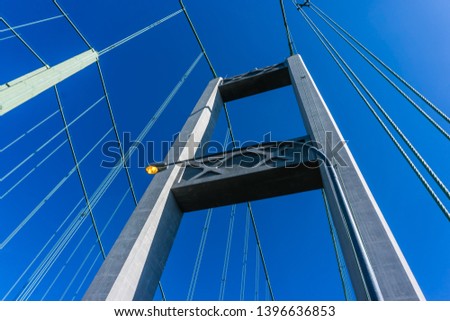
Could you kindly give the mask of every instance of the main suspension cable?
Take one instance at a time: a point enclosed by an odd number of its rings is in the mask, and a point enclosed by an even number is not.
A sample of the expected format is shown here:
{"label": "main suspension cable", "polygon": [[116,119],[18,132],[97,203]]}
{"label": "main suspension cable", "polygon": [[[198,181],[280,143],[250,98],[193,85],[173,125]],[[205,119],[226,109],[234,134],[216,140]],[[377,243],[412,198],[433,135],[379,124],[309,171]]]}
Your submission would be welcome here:
{"label": "main suspension cable", "polygon": [[[359,84],[361,82],[357,76],[331,44],[325,36],[321,32],[311,19],[304,12],[300,7],[298,11],[299,11],[307,22],[333,59],[362,99],[382,127],[405,159],[431,196],[450,222],[450,213],[432,188],[428,183],[412,161],[386,125],[380,117],[367,99],[347,72],[339,61],[343,63]],[[365,86],[361,86],[367,89]]]}
{"label": "main suspension cable", "polygon": [[415,88],[404,79],[396,72],[379,58],[373,53],[365,46],[348,32],[330,17],[323,12],[317,5],[311,3],[313,9],[315,9],[321,13],[339,29],[343,32],[349,37],[373,58],[378,62],[385,68],[409,89],[421,99],[430,107],[444,119],[450,124],[450,117],[448,116],[436,106]]}
{"label": "main suspension cable", "polygon": [[305,17],[314,24],[318,31],[329,45],[341,61],[346,67],[364,91],[370,98],[395,130],[405,143],[410,149],[422,165],[427,171],[437,184],[447,197],[450,199],[450,192],[444,183],[440,179],[437,175],[405,135],[381,105],[356,74],[350,67],[342,57],[331,44],[328,40],[302,9],[300,9],[304,16]]}
{"label": "main suspension cable", "polygon": [[448,139],[450,140],[450,135],[415,102],[397,85],[370,60],[337,29],[318,11],[312,7],[312,10],[331,28],[346,42],[375,70],[394,88],[414,107],[437,129]]}
{"label": "main suspension cable", "polygon": [[291,56],[294,55],[295,51],[294,48],[294,44],[287,20],[284,3],[283,0],[280,0],[280,4],[283,20],[284,25],[286,33],[289,49],[289,51]]}
{"label": "main suspension cable", "polygon": [[203,54],[214,77],[215,78],[217,78],[217,74],[213,66],[201,41],[194,25],[183,2],[183,0],[179,0],[179,3],[183,11],[191,29]]}

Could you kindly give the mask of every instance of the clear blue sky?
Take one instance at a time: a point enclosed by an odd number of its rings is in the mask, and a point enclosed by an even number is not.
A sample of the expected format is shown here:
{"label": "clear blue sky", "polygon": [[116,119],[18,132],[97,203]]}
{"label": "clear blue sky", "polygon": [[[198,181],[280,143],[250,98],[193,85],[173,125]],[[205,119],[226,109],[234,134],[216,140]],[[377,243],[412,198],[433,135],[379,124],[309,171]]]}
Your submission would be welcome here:
{"label": "clear blue sky", "polygon": [[[285,1],[288,19],[295,43],[331,110],[426,297],[431,300],[450,300],[450,225],[398,152],[289,1]],[[89,220],[81,220],[78,207],[70,214],[83,196],[75,172],[0,252],[0,298],[42,300],[80,300],[102,261]],[[449,74],[450,38],[450,4],[446,1],[334,1],[316,0],[317,4],[420,90],[441,109],[450,115]],[[275,296],[281,300],[340,300],[344,298],[320,191],[255,202],[253,207]],[[136,138],[200,51],[184,16],[180,14],[122,46],[102,56],[100,60],[119,131],[130,132]],[[185,0],[186,5],[218,74],[223,78],[281,62],[289,55],[278,1],[201,1]],[[0,195],[4,194],[25,175],[32,173],[0,201],[0,243],[4,241],[74,166],[67,142],[40,166],[34,168],[66,139],[63,132],[0,183]],[[178,1],[75,1],[60,0],[61,4],[95,49],[99,50],[179,9]],[[278,141],[306,134],[292,90],[285,88],[228,104],[236,139],[260,141],[267,131]],[[450,183],[448,142],[415,111],[388,87],[324,26],[324,30],[355,68],[444,182]],[[186,299],[206,213],[202,211],[185,215],[162,279],[169,300]],[[62,17],[16,30],[49,65],[54,65],[88,49]],[[218,300],[231,207],[214,210],[194,300]],[[146,138],[150,142],[168,141],[180,129],[212,74],[203,58]],[[0,149],[4,147],[57,110],[54,92],[50,90],[0,118]],[[104,94],[94,65],[58,85],[69,123]],[[0,154],[0,177],[4,176],[62,128],[61,117],[57,114]],[[42,66],[10,32],[3,30],[0,34],[0,84],[4,83]],[[103,100],[70,128],[78,159],[82,158],[111,127],[106,105]],[[52,1],[4,0],[0,7],[0,15],[14,26],[59,15]],[[238,300],[240,291],[246,208],[242,204],[237,206],[225,300]],[[99,229],[103,230],[127,189],[126,176],[122,171],[94,209]],[[246,300],[260,299],[267,299],[263,273],[255,274],[255,241],[251,230],[245,295]],[[80,165],[88,193],[93,194],[109,171],[98,166],[103,158],[99,147]],[[108,252],[131,213],[134,206],[129,192],[101,237]],[[132,157],[130,172],[139,198],[151,179]],[[214,137],[224,140],[227,125],[222,114]],[[66,246],[57,248],[71,232],[76,231]],[[78,218],[80,226],[70,230],[70,224]],[[449,207],[448,199],[440,192],[441,200]],[[105,140],[114,140],[113,132]],[[450,127],[441,123],[448,132]]]}

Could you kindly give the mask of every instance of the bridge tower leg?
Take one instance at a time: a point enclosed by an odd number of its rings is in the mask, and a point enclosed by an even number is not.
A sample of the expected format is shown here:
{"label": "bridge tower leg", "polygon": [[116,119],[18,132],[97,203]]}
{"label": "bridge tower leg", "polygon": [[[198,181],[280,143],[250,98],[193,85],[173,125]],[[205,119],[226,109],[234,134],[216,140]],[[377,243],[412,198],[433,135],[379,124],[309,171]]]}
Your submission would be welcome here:
{"label": "bridge tower leg", "polygon": [[320,169],[324,191],[327,199],[356,296],[358,300],[425,300],[423,295],[378,206],[365,181],[346,143],[337,155],[328,155],[327,151],[332,151],[335,143],[344,142],[343,137],[303,61],[299,55],[288,57],[287,62],[292,84],[300,109],[306,129],[311,139],[323,148],[332,166],[322,165]]}
{"label": "bridge tower leg", "polygon": [[[138,300],[151,300],[157,287],[183,215],[171,191],[172,186],[178,177],[182,167],[172,165],[166,170],[154,176],[150,184],[100,269],[82,300],[121,300],[125,301]],[[199,143],[208,141],[211,137],[218,116],[223,104],[217,88],[223,79],[218,78],[211,80],[193,110],[168,154],[166,162],[172,162],[191,158],[197,156]]]}

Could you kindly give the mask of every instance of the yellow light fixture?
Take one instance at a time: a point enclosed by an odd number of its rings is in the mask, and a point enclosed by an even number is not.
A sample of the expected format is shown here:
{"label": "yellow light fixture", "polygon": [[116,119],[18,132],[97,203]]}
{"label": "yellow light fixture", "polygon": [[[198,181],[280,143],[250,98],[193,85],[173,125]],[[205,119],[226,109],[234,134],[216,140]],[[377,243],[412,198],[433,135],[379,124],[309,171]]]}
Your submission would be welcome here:
{"label": "yellow light fixture", "polygon": [[151,165],[150,165],[146,167],[146,172],[150,175],[154,175],[158,173],[159,172],[159,168],[155,166]]}

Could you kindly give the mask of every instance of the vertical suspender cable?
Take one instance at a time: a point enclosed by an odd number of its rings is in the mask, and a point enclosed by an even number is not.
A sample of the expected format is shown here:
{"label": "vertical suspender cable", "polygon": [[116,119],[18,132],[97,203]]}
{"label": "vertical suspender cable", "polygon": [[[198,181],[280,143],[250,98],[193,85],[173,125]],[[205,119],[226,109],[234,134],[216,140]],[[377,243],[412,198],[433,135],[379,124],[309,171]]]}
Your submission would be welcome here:
{"label": "vertical suspender cable", "polygon": [[243,252],[242,269],[241,279],[240,296],[240,300],[243,301],[245,300],[245,290],[247,266],[248,257],[249,241],[250,219],[250,217],[248,209],[247,209],[245,217],[244,248]]}
{"label": "vertical suspender cable", "polygon": [[[103,76],[100,67],[98,60],[97,65],[100,77],[107,102],[108,108],[113,126],[116,137],[120,151],[130,189],[132,194],[135,205],[137,205],[137,200],[131,178],[131,176],[125,162],[124,153],[116,125],[114,117],[107,92]],[[62,7],[58,4],[57,0],[52,0],[56,6],[76,32],[79,36],[90,49],[94,49],[93,48],[84,36],[79,30],[69,17]],[[162,297],[163,301],[166,301],[166,297],[162,287],[160,280],[158,284]]]}
{"label": "vertical suspender cable", "polygon": [[133,200],[136,206],[138,203],[136,195],[129,170],[125,161],[124,151],[122,146],[115,119],[106,85],[101,68],[99,61],[96,62],[96,63],[101,83],[109,113],[118,146],[120,152],[121,158],[123,161],[123,167],[125,170],[126,176]]}
{"label": "vertical suspender cable", "polygon": [[260,266],[260,262],[258,259],[258,254],[259,250],[258,247],[255,247],[256,252],[255,257],[255,295],[254,300],[257,301],[259,300],[259,282]]}
{"label": "vertical suspender cable", "polygon": [[[272,301],[275,300],[273,292],[271,285],[267,267],[265,261],[255,221],[250,201],[246,203],[248,207],[258,247],[265,274],[266,280],[267,281]],[[182,0],[178,0],[185,14],[187,19],[197,41],[201,49],[204,54],[212,73],[214,77],[218,77],[214,69],[203,45],[190,18]],[[236,147],[236,145],[232,129],[231,122],[227,108],[226,104],[224,104],[224,108],[227,124],[230,134],[231,140],[232,138],[233,147]]]}
{"label": "vertical suspender cable", "polygon": [[231,208],[229,227],[227,238],[226,246],[225,255],[222,274],[220,290],[219,295],[219,300],[222,301],[224,300],[225,291],[228,271],[229,265],[229,261],[230,257],[232,240],[234,228],[235,215],[236,209],[236,205],[234,204]]}
{"label": "vertical suspender cable", "polygon": [[250,216],[252,225],[254,230],[257,246],[260,256],[268,287],[272,302],[276,300],[275,299],[273,291],[269,277],[269,275],[267,267],[263,253],[261,244],[258,231],[257,229],[256,222],[254,217],[252,208],[250,202],[247,202],[247,206],[249,211]]}
{"label": "vertical suspender cable", "polygon": [[206,216],[205,222],[203,228],[202,234],[198,251],[190,284],[187,297],[187,301],[192,301],[194,296],[197,281],[202,260],[203,256],[210,224],[213,211],[213,209],[209,209]]}
{"label": "vertical suspender cable", "polygon": [[54,86],[54,89],[58,105],[64,126],[66,133],[67,138],[75,165],[76,169],[79,179],[82,190],[86,203],[94,230],[103,258],[106,258],[106,254],[103,247],[100,236],[92,209],[87,192],[82,176],[78,161],[76,155],[67,123],[64,113],[62,104],[57,87],[58,86]]}

